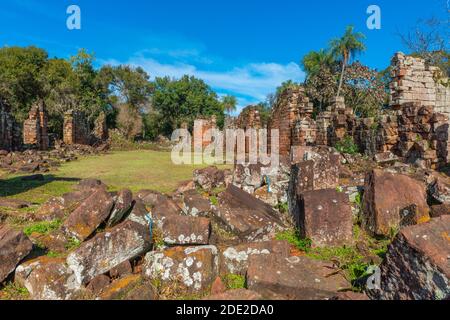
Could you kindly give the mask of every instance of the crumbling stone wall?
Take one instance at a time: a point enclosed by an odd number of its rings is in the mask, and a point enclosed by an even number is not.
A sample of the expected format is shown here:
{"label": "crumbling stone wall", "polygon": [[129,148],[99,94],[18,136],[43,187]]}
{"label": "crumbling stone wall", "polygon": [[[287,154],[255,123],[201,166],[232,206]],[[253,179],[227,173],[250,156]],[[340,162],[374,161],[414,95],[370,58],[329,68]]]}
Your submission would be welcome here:
{"label": "crumbling stone wall", "polygon": [[20,133],[20,129],[15,120],[13,116],[11,115],[9,106],[1,100],[0,101],[0,149],[7,150],[16,150],[20,147],[21,143]]}
{"label": "crumbling stone wall", "polygon": [[94,127],[93,134],[92,134],[95,141],[93,142],[102,142],[108,140],[109,136],[107,125],[107,121],[106,116],[104,112],[101,112],[99,116],[97,118],[95,122]]}
{"label": "crumbling stone wall", "polygon": [[[271,119],[269,123],[269,131],[275,129],[279,129],[279,151],[281,156],[290,156],[291,146],[300,145],[308,143],[313,143],[315,139],[315,125],[312,119],[312,115],[313,107],[305,93],[304,88],[299,86],[300,87],[290,88],[286,89],[279,97],[276,104],[273,109]],[[299,124],[302,120],[306,120]]]}
{"label": "crumbling stone wall", "polygon": [[47,122],[48,124],[48,118],[44,102],[42,101],[34,105],[33,105],[29,113],[28,119],[25,120],[23,126],[23,140],[24,144],[28,145],[32,145],[36,146],[39,150],[47,150],[49,147],[49,140]]}
{"label": "crumbling stone wall", "polygon": [[[392,60],[392,74],[393,80],[390,85],[391,93],[390,104],[395,109],[403,109],[403,105],[410,107],[412,102],[417,107],[420,105],[436,113],[442,114],[445,117],[450,118],[450,92],[449,79],[444,77],[440,69],[436,67],[427,65],[423,59],[404,55],[403,53],[397,53]],[[445,151],[450,149],[450,127],[442,121],[434,123],[440,126],[434,128],[435,134],[440,136],[433,141],[438,141],[439,147],[435,146],[442,157]],[[446,161],[450,161],[450,156],[447,151]],[[447,144],[444,149],[443,145],[446,138]]]}
{"label": "crumbling stone wall", "polygon": [[[217,128],[217,121],[215,116],[213,116],[209,118],[200,118],[196,120],[195,119],[194,128],[194,136],[197,137],[202,137],[204,140],[205,134],[208,130],[211,130]],[[203,140],[202,142],[202,148],[204,148],[211,144],[211,141]],[[195,143],[194,139],[192,142]]]}
{"label": "crumbling stone wall", "polygon": [[260,114],[256,106],[249,106],[245,108],[244,108],[236,120],[235,125],[238,128],[246,130],[251,128],[258,129],[262,128],[262,124]]}
{"label": "crumbling stone wall", "polygon": [[73,144],[88,145],[90,141],[89,136],[88,124],[86,119],[83,113],[76,111],[71,110],[66,112],[64,116],[63,135],[63,140],[65,144],[71,145]]}

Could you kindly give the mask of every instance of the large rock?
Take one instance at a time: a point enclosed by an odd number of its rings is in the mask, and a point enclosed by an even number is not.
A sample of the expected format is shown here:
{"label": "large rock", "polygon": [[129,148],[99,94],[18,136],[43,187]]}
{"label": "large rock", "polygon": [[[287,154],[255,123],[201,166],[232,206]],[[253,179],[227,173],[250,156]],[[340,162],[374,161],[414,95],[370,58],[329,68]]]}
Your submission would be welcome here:
{"label": "large rock", "polygon": [[142,190],[136,193],[136,199],[138,199],[142,201],[146,206],[153,207],[157,205],[159,203],[163,201],[169,199],[164,195],[156,191],[150,190]]}
{"label": "large rock", "polygon": [[184,193],[183,200],[183,205],[182,209],[184,214],[196,217],[198,216],[207,217],[210,215],[211,209],[211,204],[209,200],[204,198],[195,190],[191,190]]}
{"label": "large rock", "polygon": [[215,216],[221,220],[228,230],[237,235],[241,240],[248,241],[265,241],[270,240],[274,236],[276,232],[284,228],[283,222],[279,219],[278,214],[271,206],[256,198],[244,191],[233,185],[229,185],[226,191],[222,192],[219,196],[219,203],[214,213]]}
{"label": "large rock", "polygon": [[114,206],[110,216],[106,225],[110,227],[117,225],[132,207],[133,203],[133,196],[131,190],[125,189],[118,192],[118,193],[114,198]]}
{"label": "large rock", "polygon": [[247,274],[247,285],[249,289],[259,293],[266,299],[312,300],[317,300],[328,299],[336,295],[339,290],[350,287],[350,285],[340,274],[335,272],[327,263],[305,257],[293,257],[280,259],[279,257],[270,255],[266,256],[252,256]]}
{"label": "large rock", "polygon": [[88,238],[109,216],[114,205],[114,201],[110,194],[105,189],[98,189],[88,198],[74,211],[70,215],[64,223],[62,227],[65,233],[82,241]]}
{"label": "large rock", "polygon": [[219,170],[216,166],[213,166],[202,169],[194,170],[193,178],[194,182],[199,186],[205,190],[209,191],[215,188],[225,186],[230,183],[232,178],[231,173],[227,170]]}
{"label": "large rock", "polygon": [[142,200],[138,199],[137,199],[130,213],[126,218],[125,221],[131,221],[139,224],[147,228],[149,224],[148,218],[150,217],[150,212],[145,205]]}
{"label": "large rock", "polygon": [[291,175],[289,187],[289,196],[294,195],[298,195],[305,191],[336,188],[339,184],[340,162],[340,155],[329,152],[322,152],[320,153],[312,153],[308,156],[305,156],[306,161],[302,161],[293,165],[291,169]]}
{"label": "large rock", "polygon": [[247,192],[254,195],[259,199],[275,207],[279,203],[285,203],[287,200],[287,191],[289,183],[290,167],[282,162],[280,162],[278,166],[264,165],[260,163],[256,164],[236,164],[233,176],[233,184]]}
{"label": "large rock", "polygon": [[66,215],[71,213],[73,211],[84,201],[93,194],[91,190],[78,190],[73,192],[67,193],[60,197],[54,197],[50,199],[46,202],[34,213],[33,218],[36,220],[42,221],[40,220],[50,221],[58,219],[64,219]]}
{"label": "large rock", "polygon": [[385,259],[381,266],[381,281],[380,290],[374,290],[369,292],[373,297],[381,299],[410,300],[435,300],[450,299],[450,216],[446,215],[439,218],[432,219],[429,223],[407,227],[401,230],[389,248]]}
{"label": "large rock", "polygon": [[67,257],[67,262],[69,266],[74,272],[78,282],[85,284],[98,275],[105,273],[122,263],[145,253],[151,249],[151,242],[149,229],[139,224],[132,221],[127,221],[103,233],[99,234],[89,241],[84,243]]}
{"label": "large rock", "polygon": [[249,263],[251,257],[257,255],[265,256],[270,255],[278,256],[281,259],[289,257],[290,251],[290,246],[288,242],[284,241],[269,241],[267,242],[262,242],[246,243],[235,246],[220,249],[220,275],[235,274],[244,276],[246,275]]}
{"label": "large rock", "polygon": [[211,224],[209,218],[174,215],[168,215],[161,220],[157,219],[156,222],[159,228],[162,230],[164,242],[170,245],[203,245],[209,243],[211,228]]}
{"label": "large rock", "polygon": [[383,236],[389,236],[392,230],[396,230],[400,227],[425,222],[429,220],[429,208],[426,199],[426,193],[425,186],[420,182],[406,175],[391,173],[376,169],[369,173],[366,177],[363,200],[363,224],[366,230],[373,234]]}
{"label": "large rock", "polygon": [[157,280],[161,281],[163,285],[180,285],[185,292],[200,292],[209,289],[218,274],[219,263],[218,260],[218,249],[214,246],[200,246],[196,247],[176,247],[161,251],[150,252],[146,255],[142,273],[148,278],[152,280]]}
{"label": "large rock", "polygon": [[300,195],[297,206],[298,210],[293,212],[295,220],[302,238],[307,238],[312,240],[312,245],[316,247],[348,245],[352,243],[353,233],[352,211],[349,202],[349,198],[347,194],[339,192],[334,189],[322,189],[324,190],[307,191]]}
{"label": "large rock", "polygon": [[73,297],[81,287],[77,281],[72,271],[66,266],[64,259],[54,258],[50,258],[45,256],[23,263],[17,267],[14,279],[27,288],[33,300],[71,300]]}
{"label": "large rock", "polygon": [[[128,275],[111,283],[107,288],[105,288],[99,296],[99,300],[155,300],[156,294],[151,284],[149,283],[145,283],[141,275],[137,274],[131,274],[133,275]],[[145,286],[148,289],[144,289]]]}
{"label": "large rock", "polygon": [[13,230],[6,226],[0,226],[0,283],[4,281],[14,270],[21,260],[27,256],[31,252],[33,245],[31,241],[26,237],[23,232]]}

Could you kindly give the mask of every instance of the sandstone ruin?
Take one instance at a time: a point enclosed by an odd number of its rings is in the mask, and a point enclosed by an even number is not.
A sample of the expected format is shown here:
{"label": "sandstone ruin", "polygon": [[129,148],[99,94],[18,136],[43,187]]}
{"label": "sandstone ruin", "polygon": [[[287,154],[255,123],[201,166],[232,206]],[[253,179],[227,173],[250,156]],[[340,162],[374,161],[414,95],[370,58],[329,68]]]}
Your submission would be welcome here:
{"label": "sandstone ruin", "polygon": [[0,149],[7,150],[14,150],[18,149],[21,144],[20,134],[20,130],[14,118],[10,113],[10,109],[0,98]]}
{"label": "sandstone ruin", "polygon": [[320,113],[313,119],[312,115],[313,107],[306,96],[302,88],[289,88],[282,93],[274,107],[269,127],[273,129],[278,129],[280,133],[280,154],[289,155],[295,146],[325,145],[332,146],[346,137],[352,138],[363,153],[373,156],[380,153],[392,152],[406,161],[412,163],[420,161],[424,167],[437,168],[447,163],[450,156],[448,151],[450,144],[449,134],[450,98],[450,87],[444,84],[448,83],[448,79],[439,79],[438,68],[426,66],[424,60],[407,56],[401,53],[397,53],[392,60],[392,78],[390,96],[390,109],[382,113],[379,118],[357,118],[351,109],[346,107],[343,97],[336,97],[328,109]]}
{"label": "sandstone ruin", "polygon": [[33,105],[29,113],[28,119],[24,121],[23,130],[23,138],[24,144],[37,147],[40,150],[47,150],[49,147],[49,139],[47,125],[48,119],[47,114],[43,100],[40,103]]}

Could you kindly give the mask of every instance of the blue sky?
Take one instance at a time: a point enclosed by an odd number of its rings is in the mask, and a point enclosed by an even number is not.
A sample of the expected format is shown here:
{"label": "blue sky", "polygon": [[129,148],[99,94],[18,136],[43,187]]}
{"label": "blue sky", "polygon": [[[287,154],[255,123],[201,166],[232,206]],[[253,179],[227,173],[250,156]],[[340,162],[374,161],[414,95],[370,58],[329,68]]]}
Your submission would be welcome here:
{"label": "blue sky", "polygon": [[[184,74],[191,74],[203,79],[220,94],[232,94],[238,96],[240,107],[262,100],[282,82],[289,79],[300,81],[305,77],[298,63],[304,54],[327,46],[329,40],[342,34],[346,25],[353,24],[357,30],[366,33],[367,52],[359,57],[362,62],[374,68],[383,69],[388,66],[391,57],[397,51],[406,51],[397,35],[399,31],[409,30],[418,20],[434,16],[445,19],[447,0],[342,0],[338,1],[316,0],[239,0],[176,0],[155,1],[151,0],[108,1],[104,0],[9,0],[0,2],[0,45],[35,45],[45,48],[51,56],[68,57],[76,53],[80,47],[95,53],[98,65],[124,63],[143,66],[152,77],[168,75],[178,77]],[[66,9],[71,3],[81,7],[82,29],[70,31],[66,28]],[[382,30],[368,30],[366,26],[366,8],[373,3],[381,8]]]}

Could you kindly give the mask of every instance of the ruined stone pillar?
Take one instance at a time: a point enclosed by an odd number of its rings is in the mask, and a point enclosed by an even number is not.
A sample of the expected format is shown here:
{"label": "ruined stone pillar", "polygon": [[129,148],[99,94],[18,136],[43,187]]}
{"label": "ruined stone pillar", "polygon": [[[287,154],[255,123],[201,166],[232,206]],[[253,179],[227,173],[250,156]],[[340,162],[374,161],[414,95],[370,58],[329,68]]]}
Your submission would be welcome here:
{"label": "ruined stone pillar", "polygon": [[63,135],[63,139],[64,143],[69,145],[76,144],[86,145],[89,144],[89,135],[87,127],[87,122],[84,115],[80,112],[71,110],[66,112],[64,116]]}
{"label": "ruined stone pillar", "polygon": [[108,140],[109,137],[107,125],[106,116],[104,112],[101,112],[97,119],[96,118],[93,134],[94,138],[98,141],[104,141]]}
{"label": "ruined stone pillar", "polygon": [[42,101],[37,104],[33,105],[29,113],[28,119],[24,121],[23,128],[23,138],[24,144],[36,146],[39,150],[48,150],[49,146],[48,127],[48,117],[45,108],[44,102]]}

